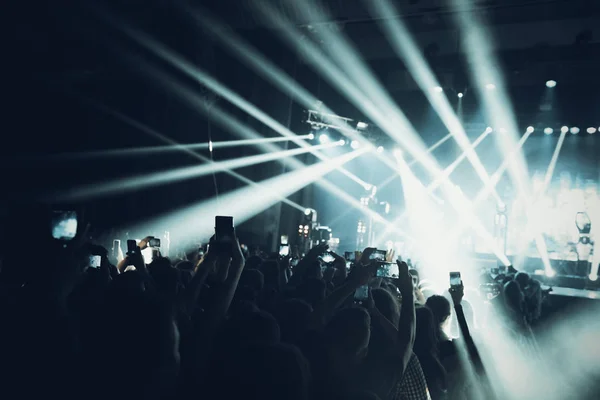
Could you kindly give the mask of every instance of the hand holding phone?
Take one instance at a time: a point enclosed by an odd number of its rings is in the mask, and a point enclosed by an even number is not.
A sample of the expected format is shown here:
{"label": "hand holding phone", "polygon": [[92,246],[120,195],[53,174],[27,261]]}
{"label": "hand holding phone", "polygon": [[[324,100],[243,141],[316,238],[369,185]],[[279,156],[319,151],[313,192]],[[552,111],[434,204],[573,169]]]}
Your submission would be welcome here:
{"label": "hand holding phone", "polygon": [[387,278],[398,278],[399,276],[399,268],[397,264],[383,262],[378,265],[376,276],[378,277]]}

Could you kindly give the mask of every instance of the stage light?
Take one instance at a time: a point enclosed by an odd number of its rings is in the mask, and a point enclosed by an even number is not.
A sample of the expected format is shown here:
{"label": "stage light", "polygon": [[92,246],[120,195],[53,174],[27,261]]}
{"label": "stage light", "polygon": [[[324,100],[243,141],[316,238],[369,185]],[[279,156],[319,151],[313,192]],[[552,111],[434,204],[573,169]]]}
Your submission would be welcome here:
{"label": "stage light", "polygon": [[208,145],[209,149],[209,152],[212,152],[213,150],[213,142],[211,141],[209,141],[209,147]]}
{"label": "stage light", "polygon": [[591,127],[587,128],[587,133],[592,134],[594,134],[596,132],[596,128],[594,127]]}
{"label": "stage light", "polygon": [[459,92],[458,94],[458,98],[463,98],[464,94],[463,96],[463,93]]}
{"label": "stage light", "polygon": [[487,133],[491,133],[493,130],[493,128],[489,127],[487,127],[485,131]]}
{"label": "stage light", "polygon": [[377,146],[377,151],[378,153],[382,153],[384,151],[384,147],[383,146],[379,146],[378,148]]}
{"label": "stage light", "polygon": [[566,126],[562,126],[561,128],[561,132],[564,133],[568,132],[569,130],[570,129]]}
{"label": "stage light", "polygon": [[367,185],[364,185],[364,189],[368,191],[370,191],[372,189],[373,185],[369,184],[365,184]]}
{"label": "stage light", "polygon": [[353,149],[358,149],[360,147],[360,143],[356,140],[352,140],[350,145],[351,145],[352,150]]}
{"label": "stage light", "polygon": [[589,276],[590,281],[596,281],[598,279],[598,275],[595,273],[590,273]]}
{"label": "stage light", "polygon": [[580,133],[580,129],[577,127],[571,127],[570,132],[572,133],[570,134],[576,135]]}
{"label": "stage light", "polygon": [[359,121],[357,124],[356,128],[359,130],[363,130],[367,128],[368,126],[368,124],[363,122]]}
{"label": "stage light", "polygon": [[433,91],[439,93],[443,92],[443,88],[439,86],[437,86],[433,88]]}
{"label": "stage light", "polygon": [[495,90],[496,88],[496,87],[493,83],[489,83],[485,85],[486,89],[489,90]]}
{"label": "stage light", "polygon": [[326,134],[321,134],[319,137],[319,142],[323,144],[326,143],[328,143],[330,140],[329,136]]}
{"label": "stage light", "polygon": [[403,156],[403,151],[400,149],[395,149],[393,152],[394,157],[398,159],[402,158]]}
{"label": "stage light", "polygon": [[546,82],[546,86],[549,88],[554,88],[556,86],[557,82],[553,80],[549,80]]}
{"label": "stage light", "polygon": [[336,143],[340,146],[344,146],[346,143],[344,139],[341,139]]}
{"label": "stage light", "polygon": [[304,214],[307,216],[311,214],[312,210],[310,208],[306,208],[308,209],[305,209]]}
{"label": "stage light", "polygon": [[310,133],[307,138],[310,140],[313,140],[315,137],[316,136],[312,133]]}
{"label": "stage light", "polygon": [[552,269],[547,269],[545,272],[546,276],[551,278],[555,276],[556,274],[556,272]]}
{"label": "stage light", "polygon": [[534,128],[533,126],[529,126],[526,131],[527,133],[531,133],[534,132]]}
{"label": "stage light", "polygon": [[549,127],[547,127],[544,129],[544,133],[547,135],[551,135],[553,133],[553,129]]}

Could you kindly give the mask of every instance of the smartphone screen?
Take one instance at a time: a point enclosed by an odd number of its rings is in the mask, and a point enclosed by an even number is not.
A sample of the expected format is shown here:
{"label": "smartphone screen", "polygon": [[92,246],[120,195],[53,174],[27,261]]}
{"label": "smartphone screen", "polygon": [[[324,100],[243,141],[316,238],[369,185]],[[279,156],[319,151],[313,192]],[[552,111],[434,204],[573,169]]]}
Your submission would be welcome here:
{"label": "smartphone screen", "polygon": [[288,235],[281,235],[280,240],[281,245],[288,245]]}
{"label": "smartphone screen", "polygon": [[450,279],[450,286],[453,287],[458,287],[462,285],[462,281],[460,272],[451,272],[449,273]]}
{"label": "smartphone screen", "polygon": [[326,253],[322,255],[321,259],[326,263],[330,263],[334,261],[335,259],[330,253]]}
{"label": "smartphone screen", "polygon": [[101,264],[101,256],[97,255],[92,255],[90,256],[89,257],[89,261],[88,266],[92,268],[99,268]]}
{"label": "smartphone screen", "polygon": [[77,217],[77,213],[74,211],[54,211],[51,222],[52,235],[54,239],[63,240],[71,240],[76,236],[78,223]]}
{"label": "smartphone screen", "polygon": [[127,240],[127,254],[132,254],[137,251],[137,244],[136,240],[132,239],[131,240]]}
{"label": "smartphone screen", "polygon": [[376,250],[371,254],[370,259],[370,260],[385,261],[386,255],[387,255],[387,251],[383,250]]}
{"label": "smartphone screen", "polygon": [[229,216],[215,216],[215,238],[218,243],[229,243],[233,241],[234,229],[233,221],[233,217]]}
{"label": "smartphone screen", "polygon": [[351,262],[356,260],[356,256],[355,252],[346,252],[345,251],[344,256],[346,260]]}
{"label": "smartphone screen", "polygon": [[158,238],[153,238],[151,239],[150,239],[148,244],[150,247],[154,247],[156,248],[160,247],[160,239]]}
{"label": "smartphone screen", "polygon": [[390,278],[398,278],[399,274],[399,269],[397,265],[398,264],[390,263],[383,263],[378,267],[376,275],[377,277]]}
{"label": "smartphone screen", "polygon": [[290,252],[289,245],[281,245],[279,251],[279,255],[285,257],[289,255],[289,250]]}
{"label": "smartphone screen", "polygon": [[366,301],[368,298],[368,289],[369,289],[368,285],[364,285],[359,287],[355,290],[354,296],[354,300],[359,302]]}

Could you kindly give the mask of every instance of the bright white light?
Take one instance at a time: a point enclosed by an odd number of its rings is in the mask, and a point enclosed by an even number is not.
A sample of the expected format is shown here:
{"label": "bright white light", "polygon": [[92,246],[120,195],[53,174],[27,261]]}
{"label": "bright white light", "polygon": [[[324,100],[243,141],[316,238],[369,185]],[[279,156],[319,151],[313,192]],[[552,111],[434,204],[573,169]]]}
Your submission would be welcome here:
{"label": "bright white light", "polygon": [[311,214],[312,210],[311,212],[311,209],[307,208],[308,209],[305,209],[304,213],[306,214],[304,215],[308,215],[307,216]]}
{"label": "bright white light", "polygon": [[568,132],[569,130],[570,129],[566,126],[562,126],[561,128],[561,132],[564,133]]}
{"label": "bright white light", "polygon": [[594,273],[590,273],[589,278],[592,281],[596,281],[598,279],[598,275]]}
{"label": "bright white light", "polygon": [[321,134],[319,137],[319,142],[322,143],[326,143],[330,141],[330,139],[328,135],[326,134]]}
{"label": "bright white light", "polygon": [[506,133],[507,132],[505,128],[500,128],[499,131],[501,133]]}
{"label": "bright white light", "polygon": [[557,274],[556,273],[553,269],[547,269],[545,272],[546,276],[549,277],[553,277]]}
{"label": "bright white light", "polygon": [[377,146],[377,151],[378,153],[382,153],[384,151],[384,147],[383,146],[379,146],[378,148]]}
{"label": "bright white light", "polygon": [[363,122],[360,122],[360,120],[357,124],[356,128],[360,130],[363,130],[367,128],[368,126],[368,124]]}
{"label": "bright white light", "polygon": [[209,141],[209,152],[212,152],[213,150],[213,142],[211,141]]}
{"label": "bright white light", "polygon": [[487,127],[485,131],[486,133],[490,133],[494,130],[490,127]]}
{"label": "bright white light", "polygon": [[546,86],[549,88],[554,88],[556,86],[557,82],[553,80],[549,80],[546,82]]}
{"label": "bright white light", "polygon": [[462,98],[464,96],[463,93],[459,92],[461,93],[458,93],[458,98]]}
{"label": "bright white light", "polygon": [[544,133],[547,135],[549,135],[553,133],[553,129],[549,127],[547,127],[544,129]]}
{"label": "bright white light", "polygon": [[340,147],[341,146],[345,145],[345,143],[346,143],[344,139],[340,139],[337,143]]}
{"label": "bright white light", "polygon": [[309,141],[310,140],[313,140],[315,137],[316,136],[312,133],[311,132],[308,136]]}
{"label": "bright white light", "polygon": [[356,140],[352,140],[351,143],[351,148],[354,149],[358,149],[360,147],[360,143]]}
{"label": "bright white light", "polygon": [[364,189],[368,191],[372,189],[373,186],[370,184],[366,184],[365,186],[364,184]]}
{"label": "bright white light", "polygon": [[403,156],[403,151],[400,149],[395,149],[393,152],[394,157],[398,158],[402,158]]}
{"label": "bright white light", "polygon": [[592,134],[594,134],[596,132],[596,128],[594,127],[591,127],[587,128],[587,133]]}
{"label": "bright white light", "polygon": [[533,126],[529,126],[526,131],[526,132],[530,133],[534,132],[534,128]]}
{"label": "bright white light", "polygon": [[571,134],[577,135],[576,134],[580,133],[580,129],[577,127],[572,127],[570,130]]}
{"label": "bright white light", "polygon": [[433,91],[439,93],[443,92],[443,88],[439,86],[437,86],[433,88]]}
{"label": "bright white light", "polygon": [[496,87],[493,83],[489,83],[485,85],[486,89],[489,90],[495,90],[496,88]]}

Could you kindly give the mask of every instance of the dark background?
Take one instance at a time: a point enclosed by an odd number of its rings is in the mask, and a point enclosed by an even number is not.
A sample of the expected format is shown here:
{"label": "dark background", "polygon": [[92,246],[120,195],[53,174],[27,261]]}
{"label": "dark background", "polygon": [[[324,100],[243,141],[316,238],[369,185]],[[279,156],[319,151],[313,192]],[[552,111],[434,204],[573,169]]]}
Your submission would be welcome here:
{"label": "dark background", "polygon": [[[279,135],[139,47],[100,16],[104,12],[142,30],[208,72],[249,101],[298,134],[309,133],[304,108],[237,60],[184,11],[185,4],[200,5],[228,24],[268,58],[297,79],[300,84],[342,116],[362,121],[365,117],[281,41],[272,26],[259,18],[249,1],[110,1],[102,2],[13,2],[3,14],[6,29],[3,62],[3,125],[2,129],[3,211],[9,212],[11,202],[32,199],[85,183],[100,182],[131,175],[197,164],[197,160],[183,153],[167,153],[155,156],[64,162],[48,161],[48,154],[164,144],[105,112],[98,104],[120,112],[183,144],[238,138],[207,119],[204,114],[215,104],[267,137]],[[582,131],[578,138],[569,136],[556,173],[566,170],[598,182],[599,135],[585,136],[586,126],[600,127],[598,92],[600,88],[600,5],[595,1],[487,1],[474,4],[492,29],[519,127],[534,125],[538,130],[525,147],[532,169],[544,169],[555,146],[539,130],[545,126],[578,125]],[[448,133],[387,43],[376,23],[369,18],[361,0],[335,1],[325,1],[331,11],[335,27],[349,38],[429,146]],[[464,91],[463,108],[467,131],[472,141],[488,123],[488,117],[481,111],[459,44],[461,38],[445,1],[395,1],[452,103],[457,100],[455,93]],[[86,202],[87,217],[98,231],[129,224],[160,214],[239,188],[244,184],[226,174],[219,174]],[[291,196],[292,201],[318,209],[322,223],[326,225],[344,210],[324,192],[310,187]],[[205,102],[205,111],[190,105],[147,74],[144,65],[154,66],[197,93]],[[390,171],[359,159],[347,167],[368,182],[376,183],[388,177]],[[259,244],[267,222],[274,219],[265,212],[238,228],[248,241]],[[256,182],[282,173],[281,163],[273,162],[236,170]],[[301,214],[285,204],[271,213],[281,216],[281,233],[293,233]],[[214,151],[215,160],[258,154],[259,149],[250,146]],[[449,142],[434,154],[442,166],[448,165],[460,152],[455,144]],[[332,173],[329,178],[358,199],[363,190],[340,173]],[[558,81],[551,110],[540,111],[547,78]],[[402,193],[398,180],[380,195],[398,209],[402,207]],[[491,138],[477,151],[494,166],[502,161]],[[320,21],[309,29],[291,8],[286,11],[309,38],[313,29],[329,29]],[[352,240],[356,219],[349,218],[350,223],[335,226],[345,240]],[[469,186],[471,174],[466,163],[455,173]],[[376,141],[391,147],[385,136],[374,133]],[[313,156],[300,156],[303,163],[315,162]],[[285,1],[269,1],[281,10]]]}

